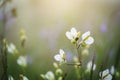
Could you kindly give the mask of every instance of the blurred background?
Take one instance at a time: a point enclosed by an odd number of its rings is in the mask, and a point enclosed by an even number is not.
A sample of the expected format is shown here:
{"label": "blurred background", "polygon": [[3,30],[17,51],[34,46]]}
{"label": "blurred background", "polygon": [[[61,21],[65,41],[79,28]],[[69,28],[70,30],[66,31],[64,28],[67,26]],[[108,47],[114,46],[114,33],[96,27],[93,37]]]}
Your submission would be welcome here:
{"label": "blurred background", "polygon": [[[24,73],[22,72],[22,68],[17,64],[16,59],[19,57],[9,54],[8,55],[8,74],[12,75],[15,79],[16,80],[18,79],[20,73],[22,73],[28,77],[31,80],[41,80],[40,74],[45,74],[47,71],[52,70],[54,71],[53,64],[54,61],[55,63],[54,56],[55,54],[59,53],[59,49],[62,48],[68,55],[70,61],[76,54],[76,51],[74,45],[72,45],[70,41],[66,38],[65,33],[67,31],[71,29],[69,28],[75,27],[79,32],[80,30],[82,34],[83,33],[87,31],[91,31],[91,35],[93,36],[95,40],[95,44],[91,46],[89,53],[89,56],[85,57],[84,58],[85,64],[90,60],[92,59],[92,55],[95,53],[96,57],[95,62],[97,65],[98,71],[102,63],[104,69],[109,68],[110,68],[110,66],[114,65],[116,70],[120,72],[120,52],[120,32],[119,34],[120,28],[120,1],[118,0],[91,0],[93,1],[85,0],[10,0],[5,3],[5,6],[1,6],[0,9],[0,33],[4,32],[5,33],[5,37],[9,43],[11,43],[15,44],[19,54],[22,55],[27,55],[28,59],[28,66],[25,68]],[[65,71],[69,71],[68,75],[66,80],[71,80],[75,79],[75,77],[74,70],[72,66],[66,66],[62,69]],[[20,33],[21,29],[25,31],[27,37],[26,42],[24,48],[21,47],[20,37]],[[87,65],[83,65],[84,67]]]}

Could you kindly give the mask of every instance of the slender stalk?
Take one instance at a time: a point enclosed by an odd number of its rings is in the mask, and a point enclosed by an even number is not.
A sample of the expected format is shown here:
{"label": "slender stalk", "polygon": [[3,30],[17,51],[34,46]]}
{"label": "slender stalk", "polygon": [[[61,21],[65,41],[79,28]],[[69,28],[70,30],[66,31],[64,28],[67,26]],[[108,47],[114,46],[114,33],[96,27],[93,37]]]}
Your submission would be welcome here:
{"label": "slender stalk", "polygon": [[2,59],[3,69],[3,73],[1,79],[2,80],[7,80],[7,51],[6,42],[3,41],[2,46]]}
{"label": "slender stalk", "polygon": [[94,53],[92,61],[92,65],[90,73],[90,80],[94,79],[93,78],[93,70],[95,58],[95,54]]}
{"label": "slender stalk", "polygon": [[[78,54],[79,63],[82,65],[82,54],[81,54],[81,48],[80,47],[78,48],[78,43],[76,43],[77,54]],[[80,49],[80,50],[79,50]],[[80,51],[80,52],[79,52]]]}

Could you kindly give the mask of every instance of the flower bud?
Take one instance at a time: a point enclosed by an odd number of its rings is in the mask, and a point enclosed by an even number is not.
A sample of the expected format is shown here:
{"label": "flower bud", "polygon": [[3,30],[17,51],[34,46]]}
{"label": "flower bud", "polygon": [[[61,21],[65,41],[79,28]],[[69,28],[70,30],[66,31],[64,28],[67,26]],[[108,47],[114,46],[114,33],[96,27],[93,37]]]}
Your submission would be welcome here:
{"label": "flower bud", "polygon": [[63,74],[63,72],[60,68],[56,70],[56,75],[58,75],[58,76]]}
{"label": "flower bud", "polygon": [[53,65],[55,68],[58,68],[58,64],[54,62]]}
{"label": "flower bud", "polygon": [[83,57],[84,56],[88,56],[89,54],[89,53],[88,49],[84,49],[82,52]]}
{"label": "flower bud", "polygon": [[57,79],[59,80],[63,80],[63,78],[61,76]]}
{"label": "flower bud", "polygon": [[44,79],[46,79],[45,76],[46,75],[40,74],[40,76]]}

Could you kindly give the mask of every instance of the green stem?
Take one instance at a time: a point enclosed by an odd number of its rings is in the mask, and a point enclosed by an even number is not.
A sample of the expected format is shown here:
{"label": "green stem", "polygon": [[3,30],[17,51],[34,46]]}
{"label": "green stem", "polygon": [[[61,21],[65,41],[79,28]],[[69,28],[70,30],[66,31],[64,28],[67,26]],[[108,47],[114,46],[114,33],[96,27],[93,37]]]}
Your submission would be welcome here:
{"label": "green stem", "polygon": [[[79,47],[78,49],[78,44],[76,43],[77,54],[78,54],[79,63],[82,65],[82,59],[81,48]],[[79,51],[80,48],[80,53]]]}
{"label": "green stem", "polygon": [[92,61],[92,65],[90,73],[90,80],[94,79],[93,78],[93,68],[94,66],[95,56],[94,54]]}

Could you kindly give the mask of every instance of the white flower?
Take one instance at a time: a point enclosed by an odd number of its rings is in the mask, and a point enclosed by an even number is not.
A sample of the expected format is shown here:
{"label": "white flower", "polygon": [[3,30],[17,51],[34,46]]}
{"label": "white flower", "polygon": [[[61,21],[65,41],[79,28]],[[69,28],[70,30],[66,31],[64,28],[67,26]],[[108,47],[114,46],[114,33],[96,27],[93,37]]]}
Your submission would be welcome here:
{"label": "white flower", "polygon": [[71,31],[67,31],[66,33],[66,37],[71,40],[72,43],[77,43],[75,42],[79,39],[80,35],[80,32],[76,32],[78,31],[74,28],[71,28]]}
{"label": "white flower", "polygon": [[25,67],[27,66],[27,60],[26,56],[20,56],[17,60],[17,62],[20,66]]}
{"label": "white flower", "polygon": [[45,75],[45,78],[48,80],[55,80],[55,77],[53,72],[52,71],[48,71]]}
{"label": "white flower", "polygon": [[14,44],[12,42],[8,47],[7,49],[9,53],[14,54],[16,51],[17,53],[17,50]]}
{"label": "white flower", "polygon": [[85,32],[82,36],[82,41],[86,43],[85,44],[89,45],[93,43],[94,41],[93,37],[90,36],[90,31]]}
{"label": "white flower", "polygon": [[23,76],[23,80],[30,80],[25,76]]}
{"label": "white flower", "polygon": [[8,80],[14,80],[14,79],[11,75],[10,77],[9,75]]}
{"label": "white flower", "polygon": [[105,70],[99,73],[100,76],[102,80],[112,80],[112,75],[110,74],[108,69]]}
{"label": "white flower", "polygon": [[115,71],[115,70],[114,66],[111,66],[110,71],[111,74],[113,75]]}
{"label": "white flower", "polygon": [[65,53],[61,48],[59,51],[59,54],[55,55],[54,58],[55,60],[61,62],[65,62],[66,61],[66,57]]}
{"label": "white flower", "polygon": [[87,71],[90,71],[92,67],[92,65],[93,65],[93,72],[96,68],[96,64],[93,64],[92,63],[92,61],[89,61],[87,65]]}

